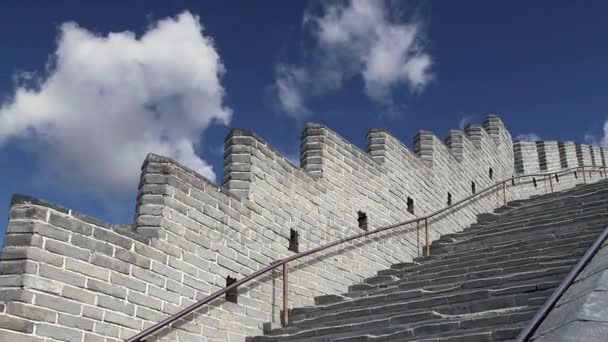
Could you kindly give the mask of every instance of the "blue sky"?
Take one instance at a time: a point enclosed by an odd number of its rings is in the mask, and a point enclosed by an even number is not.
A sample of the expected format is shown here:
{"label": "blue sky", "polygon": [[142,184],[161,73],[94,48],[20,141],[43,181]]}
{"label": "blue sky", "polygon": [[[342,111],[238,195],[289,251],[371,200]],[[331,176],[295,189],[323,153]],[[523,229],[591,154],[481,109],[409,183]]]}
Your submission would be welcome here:
{"label": "blue sky", "polygon": [[81,2],[64,0],[51,2],[9,1],[0,3],[0,209],[0,222],[5,222],[12,192],[34,195],[116,224],[132,221],[138,169],[147,151],[172,156],[221,181],[224,138],[232,126],[253,130],[291,158],[298,158],[300,133],[307,120],[325,124],[362,148],[368,128],[387,128],[409,146],[417,130],[433,130],[439,137],[467,121],[480,122],[486,114],[499,113],[514,135],[534,135],[546,140],[605,141],[603,126],[608,117],[607,82],[608,26],[605,22],[608,5],[605,1],[376,1],[313,2],[295,1],[128,1],[97,1]]}

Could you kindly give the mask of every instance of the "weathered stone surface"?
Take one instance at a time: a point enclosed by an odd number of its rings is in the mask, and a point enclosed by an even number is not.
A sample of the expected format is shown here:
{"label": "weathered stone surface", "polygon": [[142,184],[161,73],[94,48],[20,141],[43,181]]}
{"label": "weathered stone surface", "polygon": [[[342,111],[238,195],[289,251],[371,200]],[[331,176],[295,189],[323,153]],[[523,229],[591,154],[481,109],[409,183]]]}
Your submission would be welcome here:
{"label": "weathered stone surface", "polygon": [[[430,131],[422,131],[416,138],[413,151],[385,130],[370,130],[365,140],[365,152],[321,124],[308,124],[302,135],[299,168],[256,134],[234,129],[226,139],[223,184],[217,185],[171,159],[151,154],[143,164],[133,224],[113,225],[41,200],[18,195],[13,197],[0,271],[0,315],[7,323],[0,330],[0,338],[19,336],[18,340],[117,341],[225,286],[227,276],[241,278],[293,253],[288,250],[290,229],[298,231],[300,251],[362,232],[357,223],[357,211],[367,213],[369,230],[403,221],[443,208],[449,192],[454,202],[470,195],[473,181],[478,192],[500,179],[540,170],[555,171],[583,160],[602,164],[605,150],[557,142],[514,143],[499,117],[489,116],[483,125],[472,125],[463,131],[451,131],[445,144]],[[538,299],[527,294],[547,291],[555,286],[553,280],[571,266],[571,258],[524,260],[529,246],[535,245],[549,257],[573,252],[589,241],[560,243],[575,238],[559,235],[563,226],[586,229],[559,215],[529,219],[538,208],[528,209],[521,199],[570,188],[582,181],[583,173],[562,175],[550,183],[548,178],[520,179],[516,185],[489,192],[472,202],[430,221],[429,240],[438,240],[432,247],[432,254],[448,253],[458,255],[453,261],[436,267],[409,263],[423,252],[424,234],[412,224],[396,232],[348,245],[289,265],[290,305],[297,308],[319,302],[329,306],[354,305],[350,311],[318,319],[325,323],[355,313],[349,327],[329,327],[327,331],[347,332],[367,318],[392,312],[383,307],[358,308],[345,293],[349,286],[367,279],[367,284],[352,287],[371,292],[386,284],[396,291],[366,298],[357,303],[396,304],[393,324],[440,317],[432,313],[408,316],[399,309],[451,306],[454,313],[465,313],[511,305],[533,305]],[[281,309],[281,277],[278,271],[240,289],[238,304],[219,302],[164,333],[167,340],[218,340],[243,341],[245,337],[259,334],[265,321],[277,325]],[[460,320],[462,326],[515,323],[526,312]],[[395,338],[452,331],[454,323],[437,323],[396,333]],[[521,246],[501,247],[511,239],[528,239],[530,226],[551,237],[551,247],[536,239]],[[470,340],[502,337],[511,339],[512,330],[504,329],[489,337],[487,333],[452,336],[446,340]],[[481,223],[471,228],[484,236],[444,239],[439,236],[457,233],[477,220]],[[433,296],[421,287],[434,286],[441,289],[460,283],[459,292]],[[516,205],[524,216],[514,219],[510,227],[498,224]],[[572,301],[595,291],[595,287],[582,282]],[[594,225],[604,219],[597,205],[588,216],[581,215]],[[513,204],[494,214],[476,217],[507,202]],[[380,329],[387,321],[372,322],[361,328]],[[415,200],[415,214],[408,212],[407,198]],[[569,214],[566,204],[549,208]],[[586,181],[598,181],[598,175],[584,173]],[[482,257],[470,254],[470,249],[486,250]],[[588,270],[590,277],[605,269],[600,267]],[[489,226],[508,233],[491,232]],[[593,201],[602,201],[602,194],[597,194]]]}

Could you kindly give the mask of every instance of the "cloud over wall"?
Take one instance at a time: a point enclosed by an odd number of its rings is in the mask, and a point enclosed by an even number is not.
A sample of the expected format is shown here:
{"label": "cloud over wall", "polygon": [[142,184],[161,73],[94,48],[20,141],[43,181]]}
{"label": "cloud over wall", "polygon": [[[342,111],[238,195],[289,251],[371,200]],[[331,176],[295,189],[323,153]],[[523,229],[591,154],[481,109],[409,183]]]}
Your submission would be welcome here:
{"label": "cloud over wall", "polygon": [[413,19],[405,20],[395,17],[387,1],[350,0],[345,2],[332,2],[324,3],[321,13],[307,12],[304,16],[303,24],[307,34],[311,37],[313,42],[312,57],[300,65],[283,62],[276,66],[276,77],[274,87],[276,101],[282,111],[295,118],[306,118],[311,112],[306,103],[310,99],[342,88],[344,83],[356,77],[363,80],[363,91],[366,96],[386,110],[394,109],[397,104],[395,98],[404,96],[407,92],[414,93],[422,91],[432,80],[431,68],[433,61],[423,44],[421,23]]}
{"label": "cloud over wall", "polygon": [[137,184],[139,168],[147,153],[151,152],[174,158],[210,178],[216,178],[209,164],[197,155],[197,144],[205,130],[212,124],[229,124],[233,112],[224,103],[225,91],[220,81],[225,69],[210,37],[206,36],[197,16],[184,12],[175,17],[158,21],[139,37],[128,31],[98,35],[71,22],[60,25],[56,50],[51,57],[45,75],[32,78],[28,85],[17,84],[10,100],[0,104],[0,147],[11,139],[20,138],[36,142],[46,153],[40,156],[46,171],[60,177],[69,184],[88,187],[96,191],[133,192]]}

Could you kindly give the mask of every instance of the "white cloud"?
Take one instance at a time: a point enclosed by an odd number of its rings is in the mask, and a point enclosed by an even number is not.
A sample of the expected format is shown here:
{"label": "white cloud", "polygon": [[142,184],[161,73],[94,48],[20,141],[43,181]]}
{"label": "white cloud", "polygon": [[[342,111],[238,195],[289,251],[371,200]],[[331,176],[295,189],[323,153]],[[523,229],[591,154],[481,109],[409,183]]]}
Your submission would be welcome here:
{"label": "white cloud", "polygon": [[459,126],[458,126],[461,130],[465,128],[466,126],[472,122],[473,117],[469,115],[462,117],[459,122]]}
{"label": "white cloud", "polygon": [[310,86],[310,77],[305,69],[279,64],[276,69],[277,77],[275,84],[277,100],[280,106],[290,115],[297,117],[305,117],[309,115],[310,111],[305,105],[302,96],[300,88],[304,86]]}
{"label": "white cloud", "polygon": [[278,102],[287,114],[300,119],[310,113],[303,102],[308,98],[341,88],[344,81],[357,76],[363,78],[365,95],[386,108],[394,107],[393,92],[402,86],[413,92],[422,91],[432,79],[430,68],[432,64],[432,57],[425,52],[421,43],[421,24],[416,21],[405,22],[396,20],[391,20],[389,10],[382,1],[353,0],[346,2],[334,3],[324,6],[322,14],[318,15],[308,12],[304,18],[304,26],[312,37],[315,45],[313,59],[307,66],[279,65],[274,86]]}
{"label": "white cloud", "polygon": [[152,152],[174,158],[210,178],[215,177],[210,165],[196,154],[197,143],[205,129],[213,123],[229,124],[232,112],[223,102],[225,92],[221,84],[224,68],[211,38],[203,34],[199,18],[185,11],[176,17],[160,20],[139,38],[132,32],[110,33],[104,36],[95,34],[73,23],[61,24],[57,48],[48,67],[47,76],[36,79],[36,87],[17,85],[12,99],[0,105],[0,146],[11,138],[35,138],[37,143],[46,148],[48,155],[40,157],[46,162],[45,166],[71,184],[87,185],[97,191],[132,192],[137,184],[139,168],[147,153]]}
{"label": "white cloud", "polygon": [[520,134],[515,137],[514,140],[529,141],[537,141],[541,140],[540,136],[535,133],[526,133],[524,134]]}
{"label": "white cloud", "polygon": [[603,129],[603,136],[601,137],[591,134],[585,134],[584,139],[588,144],[590,144],[602,146],[608,146],[608,120],[604,122]]}

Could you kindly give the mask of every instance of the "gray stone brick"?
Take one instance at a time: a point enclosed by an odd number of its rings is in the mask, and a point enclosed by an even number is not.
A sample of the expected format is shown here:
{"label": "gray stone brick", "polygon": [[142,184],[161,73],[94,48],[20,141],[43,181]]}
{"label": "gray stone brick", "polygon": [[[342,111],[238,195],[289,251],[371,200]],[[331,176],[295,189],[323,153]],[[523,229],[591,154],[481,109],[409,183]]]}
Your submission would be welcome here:
{"label": "gray stone brick", "polygon": [[146,294],[143,294],[129,290],[127,298],[128,301],[135,304],[144,306],[154,310],[161,310],[162,306],[162,302],[161,301]]}
{"label": "gray stone brick", "polygon": [[43,207],[35,206],[18,206],[20,207],[15,207],[10,210],[9,215],[9,220],[29,219],[33,219],[42,221],[46,222],[49,209]]}
{"label": "gray stone brick", "polygon": [[39,268],[39,272],[40,276],[51,279],[56,280],[62,283],[74,285],[80,287],[84,287],[86,279],[84,276],[55,267],[49,266],[44,264],[40,264]]}
{"label": "gray stone brick", "polygon": [[107,269],[116,271],[125,274],[130,274],[130,266],[129,264],[111,257],[106,257],[108,256],[98,254],[94,254],[91,258],[91,264]]}
{"label": "gray stone brick", "polygon": [[148,270],[137,267],[133,267],[132,270],[132,276],[138,279],[142,280],[151,284],[154,284],[158,286],[164,286],[165,282],[164,278]]}
{"label": "gray stone brick", "polygon": [[29,334],[33,332],[34,324],[32,321],[16,317],[8,316],[0,314],[0,329],[6,329]]}
{"label": "gray stone brick", "polygon": [[109,311],[105,312],[104,320],[107,322],[116,324],[122,326],[138,330],[142,328],[142,321],[125,315],[116,313]]}
{"label": "gray stone brick", "polygon": [[84,339],[83,342],[106,342],[105,338],[103,336],[90,333],[85,333]]}
{"label": "gray stone brick", "polygon": [[42,247],[42,240],[39,236],[28,233],[20,234],[14,233],[10,233],[12,234],[7,234],[4,240],[4,246],[31,246]]}
{"label": "gray stone brick", "polygon": [[146,320],[154,322],[158,322],[168,316],[166,315],[165,315],[156,310],[152,310],[142,307],[137,307],[136,314],[137,317]]}
{"label": "gray stone brick", "polygon": [[77,259],[87,261],[90,255],[90,251],[76,247],[72,245],[65,243],[60,242],[53,240],[46,240],[45,245],[45,249],[53,253],[59,254],[71,257]]}
{"label": "gray stone brick", "polygon": [[62,290],[61,294],[62,296],[82,303],[91,304],[95,304],[96,295],[93,293],[85,290],[70,286],[65,285]]}
{"label": "gray stone brick", "polygon": [[179,294],[167,291],[166,289],[160,288],[153,285],[150,285],[148,289],[148,294],[153,297],[176,304],[177,306],[180,302],[180,298]]}
{"label": "gray stone brick", "polygon": [[99,292],[107,294],[121,299],[125,299],[127,291],[124,287],[115,285],[109,283],[96,280],[92,279],[88,279],[87,283],[86,288],[95,292]]}
{"label": "gray stone brick", "polygon": [[74,328],[80,330],[92,331],[94,326],[94,321],[89,319],[84,318],[70,315],[63,314],[59,314],[58,319],[58,324],[71,328]]}
{"label": "gray stone brick", "polygon": [[[167,255],[156,249],[150,246],[138,243],[135,243],[135,252],[151,259],[159,262],[165,264],[167,259]],[[141,265],[138,266],[142,267]]]}
{"label": "gray stone brick", "polygon": [[34,293],[33,291],[16,288],[0,288],[0,301],[17,301],[27,303],[33,303]]}
{"label": "gray stone brick", "polygon": [[119,273],[113,272],[110,279],[111,283],[120,286],[141,292],[145,292],[148,284],[133,277],[126,276]]}
{"label": "gray stone brick", "polygon": [[[83,317],[91,318],[92,319],[99,321],[101,321],[103,316],[103,310],[96,307],[88,306],[84,305],[82,312]],[[111,298],[113,297],[108,297]]]}
{"label": "gray stone brick", "polygon": [[44,292],[55,294],[59,294],[61,290],[62,284],[58,282],[33,275],[24,275],[23,282],[23,287]]}
{"label": "gray stone brick", "polygon": [[0,330],[0,341],[8,341],[13,342],[11,341],[20,342],[44,342],[44,338],[32,336],[33,335],[27,335],[20,333],[13,332],[8,330]]}
{"label": "gray stone brick", "polygon": [[76,260],[68,259],[66,261],[66,269],[70,270],[77,273],[83,274],[87,276],[107,281],[109,278],[110,271],[106,269],[88,264]]}
{"label": "gray stone brick", "polygon": [[138,254],[135,252],[122,249],[117,249],[115,254],[116,258],[129,263],[134,264],[140,267],[145,268],[150,268],[151,260],[148,258]]}
{"label": "gray stone brick", "polygon": [[47,308],[62,312],[74,314],[80,314],[82,305],[76,302],[59,297],[42,294],[37,294],[35,298],[35,304]]}
{"label": "gray stone brick", "polygon": [[96,322],[94,329],[94,332],[101,335],[109,337],[119,337],[120,329],[120,327],[116,325],[112,324],[104,323],[100,322]]}
{"label": "gray stone brick", "polygon": [[71,243],[76,246],[96,252],[111,256],[113,255],[114,247],[110,244],[102,242],[90,237],[85,236],[78,234],[74,234],[71,239]]}
{"label": "gray stone brick", "polygon": [[37,273],[37,265],[33,263],[28,260],[11,260],[9,261],[2,261],[0,264],[0,275],[21,274],[26,273],[33,274]]}
{"label": "gray stone brick", "polygon": [[62,341],[73,342],[79,342],[82,340],[84,333],[81,331],[53,325],[43,324],[39,324],[36,331],[38,335],[51,338]]}
{"label": "gray stone brick", "polygon": [[97,305],[100,307],[123,313],[129,315],[133,315],[135,311],[135,306],[132,304],[119,299],[115,297],[108,296],[100,294],[98,294],[98,300]]}
{"label": "gray stone brick", "polygon": [[93,236],[99,239],[121,247],[125,249],[130,250],[133,244],[133,242],[131,239],[121,236],[114,232],[107,229],[99,228],[95,228],[94,233],[93,231]]}
{"label": "gray stone brick", "polygon": [[51,225],[66,229],[74,232],[80,234],[87,235],[91,235],[93,230],[92,226],[88,224],[68,216],[58,214],[51,212],[50,215],[49,222]]}

